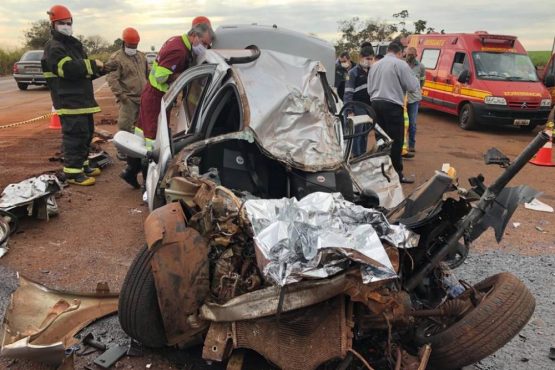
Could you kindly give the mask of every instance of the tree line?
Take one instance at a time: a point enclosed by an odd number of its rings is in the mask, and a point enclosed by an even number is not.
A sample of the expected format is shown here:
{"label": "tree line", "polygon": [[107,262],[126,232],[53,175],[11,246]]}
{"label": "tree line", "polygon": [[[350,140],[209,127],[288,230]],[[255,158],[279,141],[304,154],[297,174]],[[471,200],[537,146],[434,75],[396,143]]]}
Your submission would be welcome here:
{"label": "tree line", "polygon": [[393,21],[387,21],[376,19],[363,19],[355,17],[338,21],[338,30],[340,34],[339,40],[335,44],[337,56],[344,52],[348,52],[353,55],[357,54],[361,44],[366,41],[372,42],[383,41],[391,41],[395,40],[399,41],[403,38],[411,34],[434,33],[432,32],[446,33],[442,28],[439,32],[433,27],[429,26],[427,21],[421,19],[411,22],[409,20],[410,16],[408,10],[402,10],[401,12],[393,14]]}
{"label": "tree line", "polygon": [[[51,28],[49,20],[38,20],[40,21],[33,22],[28,30],[24,31],[25,45],[26,49],[42,49],[51,36],[50,32]],[[74,36],[81,41],[85,49],[88,54],[97,54],[113,52],[119,50],[122,46],[123,42],[121,38],[118,38],[111,43],[99,35],[85,36],[81,35]]]}

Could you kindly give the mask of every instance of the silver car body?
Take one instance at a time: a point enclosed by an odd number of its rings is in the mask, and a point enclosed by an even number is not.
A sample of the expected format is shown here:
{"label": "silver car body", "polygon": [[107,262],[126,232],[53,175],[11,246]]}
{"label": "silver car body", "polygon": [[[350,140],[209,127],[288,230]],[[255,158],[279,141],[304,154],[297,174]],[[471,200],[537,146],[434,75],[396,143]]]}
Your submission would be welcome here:
{"label": "silver car body", "polygon": [[[261,50],[258,59],[248,63],[231,63],[232,58],[252,57],[256,52],[251,50],[224,50],[210,49],[196,65],[183,73],[172,85],[162,100],[157,135],[153,151],[149,154],[151,159],[146,183],[148,208],[156,209],[156,200],[161,198],[160,190],[172,179],[163,179],[170,161],[179,151],[181,142],[186,142],[185,151],[194,152],[190,147],[198,148],[209,141],[229,139],[255,141],[266,155],[290,167],[312,172],[345,168],[350,172],[356,190],[361,193],[368,184],[380,196],[380,204],[386,208],[395,207],[403,198],[403,193],[397,176],[387,155],[370,154],[354,161],[358,174],[352,171],[345,159],[341,122],[329,109],[321,76],[321,63],[304,58],[269,50]],[[235,99],[240,111],[234,128],[221,130],[210,121],[210,116],[224,98]],[[368,168],[375,168],[375,160],[385,164],[377,174],[384,188],[375,189],[376,181],[367,181],[359,172],[366,167],[361,162],[369,162]],[[194,113],[187,113],[191,88],[197,80],[205,78],[202,92],[198,95]],[[123,144],[128,133],[119,131],[114,140],[118,149],[129,154],[144,152],[144,147],[133,150]],[[174,159],[182,161],[180,168],[186,168],[189,155],[182,155]],[[181,100],[176,109],[171,109],[181,96]]]}

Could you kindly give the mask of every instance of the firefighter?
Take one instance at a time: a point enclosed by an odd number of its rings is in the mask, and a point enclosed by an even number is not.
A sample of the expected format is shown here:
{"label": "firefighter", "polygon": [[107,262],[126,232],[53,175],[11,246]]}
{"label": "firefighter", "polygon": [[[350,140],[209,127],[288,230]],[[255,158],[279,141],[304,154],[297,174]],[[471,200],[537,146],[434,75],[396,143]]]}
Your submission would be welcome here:
{"label": "firefighter", "polygon": [[[133,133],[135,128],[139,113],[140,95],[146,83],[148,75],[148,65],[145,54],[137,50],[140,37],[138,32],[135,28],[128,27],[123,30],[122,35],[122,48],[116,52],[112,54],[109,60],[106,64],[106,68],[111,71],[107,78],[107,81],[119,105],[118,124],[118,129]],[[126,156],[118,152],[117,157],[121,160],[126,160]]]}
{"label": "firefighter", "polygon": [[[209,20],[205,17],[198,17],[193,20],[192,27],[188,33],[181,36],[174,36],[167,40],[160,50],[150,72],[147,83],[141,95],[138,125],[136,133],[143,136],[147,149],[151,151],[156,134],[162,96],[167,92],[170,84],[183,72],[192,65],[193,59],[202,57],[211,44],[214,36]],[[142,167],[141,160],[136,158],[128,158],[128,165],[121,175],[122,179],[135,188],[139,188],[137,177]]]}
{"label": "firefighter", "polygon": [[101,61],[88,59],[81,42],[72,36],[72,15],[66,7],[61,5],[53,5],[48,12],[51,24],[51,38],[45,45],[43,57],[41,61],[43,72],[50,90],[53,105],[61,119],[63,137],[62,141],[64,154],[64,172],[69,183],[77,185],[87,186],[95,183],[94,176],[98,176],[101,172],[99,168],[94,168],[89,165],[88,157],[90,144],[94,133],[94,123],[93,114],[101,111],[94,97],[92,80],[101,75],[103,71],[103,65]]}
{"label": "firefighter", "polygon": [[133,28],[129,27],[124,29],[122,33],[123,44],[121,49],[112,54],[106,65],[112,71],[108,74],[107,81],[119,105],[118,126],[119,130],[127,131],[133,133],[138,118],[141,93],[146,83],[148,74],[148,67],[146,56],[141,52],[137,50],[140,39],[139,33]]}

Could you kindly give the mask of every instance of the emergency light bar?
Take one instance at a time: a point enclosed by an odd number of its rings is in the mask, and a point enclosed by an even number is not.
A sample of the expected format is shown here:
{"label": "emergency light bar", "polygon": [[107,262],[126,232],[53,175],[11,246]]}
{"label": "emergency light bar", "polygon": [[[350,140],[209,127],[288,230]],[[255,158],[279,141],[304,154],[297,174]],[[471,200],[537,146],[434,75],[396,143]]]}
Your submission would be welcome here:
{"label": "emergency light bar", "polygon": [[482,45],[485,45],[486,43],[491,44],[503,44],[505,43],[510,44],[511,47],[514,47],[514,44],[517,38],[516,36],[503,35],[499,35],[481,34],[481,33],[477,36],[480,38]]}

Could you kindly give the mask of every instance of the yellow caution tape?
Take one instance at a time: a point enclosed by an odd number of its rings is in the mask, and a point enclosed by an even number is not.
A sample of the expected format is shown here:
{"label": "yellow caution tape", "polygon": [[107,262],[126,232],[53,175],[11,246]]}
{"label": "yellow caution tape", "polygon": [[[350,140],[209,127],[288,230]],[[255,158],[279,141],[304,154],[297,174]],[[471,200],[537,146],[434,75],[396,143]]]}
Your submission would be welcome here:
{"label": "yellow caution tape", "polygon": [[23,121],[18,122],[5,125],[0,125],[0,129],[9,128],[20,126],[26,124],[33,123],[39,121],[43,119],[49,118],[54,114],[53,112],[49,112],[49,113],[30,119]]}

